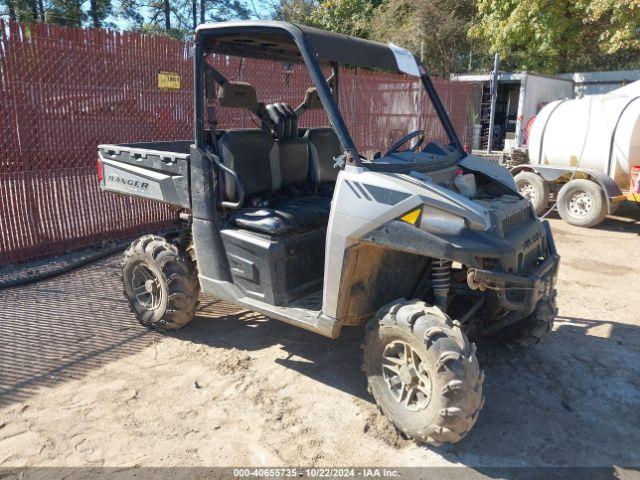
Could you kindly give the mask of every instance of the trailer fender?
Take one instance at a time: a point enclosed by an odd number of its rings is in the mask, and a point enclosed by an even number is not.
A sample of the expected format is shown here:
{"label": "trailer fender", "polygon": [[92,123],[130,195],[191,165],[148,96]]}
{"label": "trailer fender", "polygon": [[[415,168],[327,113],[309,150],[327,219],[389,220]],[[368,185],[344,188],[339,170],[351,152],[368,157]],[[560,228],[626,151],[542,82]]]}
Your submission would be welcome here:
{"label": "trailer fender", "polygon": [[563,184],[568,182],[575,170],[574,178],[582,178],[589,179],[597,183],[604,191],[609,214],[612,210],[612,204],[619,199],[623,195],[621,190],[613,180],[603,172],[594,169],[578,167],[565,167],[527,164],[517,166],[511,169],[512,176],[514,176],[523,171],[528,171],[533,172],[541,176],[546,182]]}

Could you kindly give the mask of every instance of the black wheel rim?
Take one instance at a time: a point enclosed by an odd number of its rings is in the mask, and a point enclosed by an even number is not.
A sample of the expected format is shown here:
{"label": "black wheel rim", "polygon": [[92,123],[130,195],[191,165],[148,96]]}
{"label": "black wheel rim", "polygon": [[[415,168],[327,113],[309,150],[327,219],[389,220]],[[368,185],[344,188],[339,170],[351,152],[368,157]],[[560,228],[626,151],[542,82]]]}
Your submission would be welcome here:
{"label": "black wheel rim", "polygon": [[131,284],[136,300],[140,306],[149,311],[156,310],[162,304],[164,293],[159,278],[153,271],[144,265],[139,265],[135,266],[132,272],[132,277]]}
{"label": "black wheel rim", "polygon": [[382,375],[393,399],[407,409],[415,411],[423,409],[428,405],[431,397],[432,384],[424,363],[418,353],[407,343],[399,339],[388,344],[384,349],[382,361]]}

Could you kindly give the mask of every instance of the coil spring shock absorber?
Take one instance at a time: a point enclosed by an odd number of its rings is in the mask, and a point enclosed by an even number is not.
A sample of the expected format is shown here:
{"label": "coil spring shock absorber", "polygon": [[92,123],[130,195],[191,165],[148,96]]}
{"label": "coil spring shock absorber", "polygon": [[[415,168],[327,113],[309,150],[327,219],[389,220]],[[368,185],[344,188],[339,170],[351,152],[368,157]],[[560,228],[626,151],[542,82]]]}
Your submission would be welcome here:
{"label": "coil spring shock absorber", "polygon": [[451,275],[451,266],[452,262],[444,259],[436,259],[433,261],[432,272],[432,284],[434,296],[434,303],[444,311],[446,311],[448,294],[449,294]]}

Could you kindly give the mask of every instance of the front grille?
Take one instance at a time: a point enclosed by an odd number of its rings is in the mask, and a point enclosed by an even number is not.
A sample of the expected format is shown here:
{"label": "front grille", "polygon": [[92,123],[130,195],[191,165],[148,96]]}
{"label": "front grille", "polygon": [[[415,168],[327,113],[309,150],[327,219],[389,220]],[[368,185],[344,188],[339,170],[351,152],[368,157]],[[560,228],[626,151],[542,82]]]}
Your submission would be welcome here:
{"label": "front grille", "polygon": [[532,219],[531,207],[527,206],[522,209],[516,212],[509,214],[502,219],[502,225],[503,235],[506,237],[526,224]]}

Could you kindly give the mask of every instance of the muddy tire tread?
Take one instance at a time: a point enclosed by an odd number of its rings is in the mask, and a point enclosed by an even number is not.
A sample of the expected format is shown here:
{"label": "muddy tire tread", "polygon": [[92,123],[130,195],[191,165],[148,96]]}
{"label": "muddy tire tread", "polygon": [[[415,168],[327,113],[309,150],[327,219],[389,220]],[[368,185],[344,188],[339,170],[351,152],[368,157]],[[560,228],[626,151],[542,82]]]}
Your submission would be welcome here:
{"label": "muddy tire tread", "polygon": [[[462,332],[459,322],[453,321],[437,307],[430,306],[419,300],[404,300],[382,308],[376,316],[370,320],[366,329],[365,344],[370,346],[380,327],[399,327],[422,341],[429,353],[438,359],[438,379],[439,391],[433,393],[440,395],[441,408],[439,417],[430,424],[414,428],[407,428],[394,419],[381,403],[376,402],[383,413],[394,425],[396,429],[407,437],[435,446],[445,443],[454,443],[459,441],[470,431],[478,417],[478,413],[483,403],[482,386],[484,375],[480,369],[475,354],[475,346],[466,340],[466,335]],[[364,369],[368,379],[373,372],[367,372],[367,364],[365,360]],[[370,383],[368,391],[373,390]]]}
{"label": "muddy tire tread", "polygon": [[133,300],[128,298],[125,289],[125,296],[129,303],[130,309],[143,326],[157,330],[174,330],[184,327],[193,317],[198,304],[198,297],[200,290],[196,266],[195,262],[188,252],[160,236],[154,235],[145,235],[133,241],[129,248],[125,251],[123,265],[123,283],[125,265],[134,257],[144,256],[156,264],[164,276],[167,288],[167,301],[164,313],[160,319],[153,322],[148,320],[149,314],[137,312],[133,304]]}

